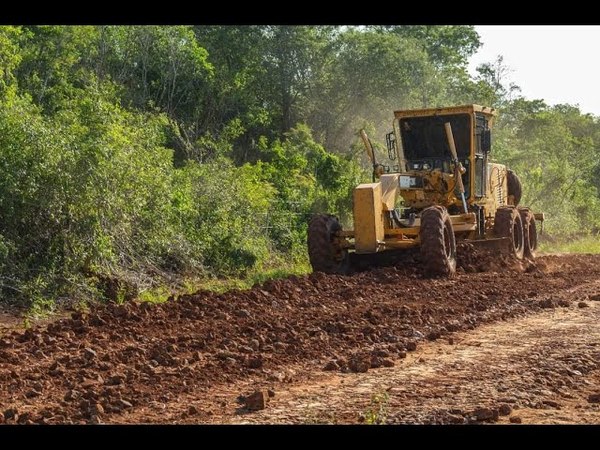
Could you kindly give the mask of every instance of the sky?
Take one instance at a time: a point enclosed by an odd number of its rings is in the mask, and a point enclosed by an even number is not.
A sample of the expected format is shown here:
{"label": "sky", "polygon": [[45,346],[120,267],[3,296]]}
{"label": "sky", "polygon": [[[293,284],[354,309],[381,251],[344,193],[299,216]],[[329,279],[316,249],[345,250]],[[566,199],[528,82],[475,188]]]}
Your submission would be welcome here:
{"label": "sky", "polygon": [[600,116],[600,60],[597,47],[600,42],[600,26],[475,26],[476,30],[479,34],[483,45],[470,61],[469,70],[471,74],[476,74],[475,68],[481,63],[494,61],[498,55],[504,56],[504,64],[510,68],[509,80],[520,86],[522,95],[528,99],[544,99],[547,104],[568,103],[573,105],[578,104],[582,112]]}

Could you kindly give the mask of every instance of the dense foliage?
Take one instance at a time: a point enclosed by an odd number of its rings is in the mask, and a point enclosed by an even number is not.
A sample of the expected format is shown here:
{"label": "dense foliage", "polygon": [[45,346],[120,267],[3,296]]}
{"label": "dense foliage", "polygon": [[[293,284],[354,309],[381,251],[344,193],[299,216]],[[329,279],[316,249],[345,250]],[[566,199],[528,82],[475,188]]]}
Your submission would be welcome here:
{"label": "dense foliage", "polygon": [[501,113],[494,142],[496,158],[519,172],[525,185],[524,202],[548,213],[547,231],[555,234],[596,231],[600,226],[600,167],[597,156],[600,143],[599,119],[568,105],[547,106],[543,101],[522,99],[516,86],[507,86],[502,59],[480,67],[477,78],[468,76],[467,61],[480,45],[478,34],[470,26],[387,26],[383,27],[283,26],[0,26],[0,295],[3,300],[44,306],[58,299],[127,298],[154,284],[192,275],[244,276],[252,272],[305,262],[306,218],[315,211],[332,211],[349,221],[351,189],[369,177],[368,165],[357,142],[356,130],[365,126],[379,142],[390,126],[391,110],[472,102],[498,107]]}

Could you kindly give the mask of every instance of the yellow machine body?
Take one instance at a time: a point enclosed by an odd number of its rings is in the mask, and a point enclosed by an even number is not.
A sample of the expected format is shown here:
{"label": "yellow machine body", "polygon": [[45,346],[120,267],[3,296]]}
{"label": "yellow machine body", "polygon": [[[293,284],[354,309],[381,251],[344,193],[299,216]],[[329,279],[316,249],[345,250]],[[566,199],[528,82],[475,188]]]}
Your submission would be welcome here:
{"label": "yellow machine body", "polygon": [[[457,239],[479,240],[493,237],[493,227],[496,210],[500,207],[514,204],[512,197],[508,195],[506,166],[490,162],[490,132],[496,113],[494,109],[475,105],[466,105],[453,107],[395,111],[392,138],[393,144],[387,149],[398,163],[394,168],[378,165],[374,173],[378,180],[356,187],[353,194],[353,208],[354,230],[339,231],[338,236],[346,239],[345,247],[354,249],[356,253],[373,253],[385,250],[418,246],[420,225],[419,213],[407,218],[399,218],[397,212],[399,208],[418,211],[433,205],[442,205],[448,210]],[[464,210],[461,194],[457,190],[457,169],[448,155],[439,150],[439,158],[431,158],[426,161],[407,153],[407,149],[413,127],[424,147],[439,148],[445,145],[441,134],[445,122],[451,123],[457,143],[459,165],[464,166],[463,181],[465,188],[464,197],[469,213]],[[535,219],[543,221],[543,214],[538,214]]]}
{"label": "yellow machine body", "polygon": [[376,183],[361,184],[353,190],[353,209],[355,228],[354,232],[355,246],[356,251],[362,253],[370,253],[378,251],[379,243],[383,241],[384,237],[384,226],[382,210],[383,205],[382,198],[382,183],[378,182]]}

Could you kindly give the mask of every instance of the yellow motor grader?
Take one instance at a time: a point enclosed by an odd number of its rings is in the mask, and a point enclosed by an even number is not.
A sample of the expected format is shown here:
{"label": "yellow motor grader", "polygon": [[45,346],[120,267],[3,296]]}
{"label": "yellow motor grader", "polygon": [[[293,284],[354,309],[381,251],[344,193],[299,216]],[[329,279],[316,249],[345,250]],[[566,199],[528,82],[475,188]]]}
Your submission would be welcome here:
{"label": "yellow motor grader", "polygon": [[313,270],[329,273],[347,273],[357,258],[370,255],[370,259],[418,246],[422,261],[428,273],[450,277],[456,272],[456,241],[462,241],[474,244],[490,244],[518,259],[533,258],[537,245],[537,223],[544,220],[543,213],[534,214],[529,208],[518,206],[521,198],[521,184],[516,174],[502,165],[490,161],[491,143],[491,129],[497,113],[494,109],[477,105],[452,106],[454,107],[394,111],[393,130],[385,136],[391,166],[377,163],[373,146],[363,129],[360,133],[373,167],[373,182],[358,185],[353,192],[353,230],[343,230],[335,215],[321,214],[313,216],[308,226],[308,253]]}

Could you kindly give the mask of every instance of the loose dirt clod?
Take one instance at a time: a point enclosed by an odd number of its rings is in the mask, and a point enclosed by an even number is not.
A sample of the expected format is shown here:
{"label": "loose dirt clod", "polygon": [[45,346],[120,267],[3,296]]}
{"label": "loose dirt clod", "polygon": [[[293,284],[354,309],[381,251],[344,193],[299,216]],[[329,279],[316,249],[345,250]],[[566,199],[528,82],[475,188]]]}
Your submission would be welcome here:
{"label": "loose dirt clod", "polygon": [[600,403],[600,393],[593,393],[588,396],[588,402],[591,403]]}
{"label": "loose dirt clod", "polygon": [[499,414],[498,409],[483,407],[485,408],[480,408],[476,409],[473,413],[474,416],[477,421],[494,421],[498,420]]}
{"label": "loose dirt clod", "polygon": [[447,414],[446,419],[447,423],[452,424],[461,424],[465,423],[466,419],[462,415],[452,414]]}
{"label": "loose dirt clod", "polygon": [[267,392],[260,390],[261,391],[256,391],[248,396],[244,398],[244,403],[247,409],[252,411],[256,411],[265,409],[269,400],[269,396]]}
{"label": "loose dirt clod", "polygon": [[340,370],[340,367],[336,361],[332,360],[328,362],[323,368],[324,371],[336,371]]}
{"label": "loose dirt clod", "polygon": [[8,421],[12,419],[17,420],[18,416],[18,410],[15,408],[9,408],[3,412],[3,416],[5,421]]}
{"label": "loose dirt clod", "polygon": [[501,404],[498,409],[500,417],[501,416],[506,416],[510,415],[512,411],[512,407],[510,405],[506,404]]}
{"label": "loose dirt clod", "polygon": [[132,408],[133,406],[134,405],[130,402],[126,400],[121,399],[116,403],[122,408]]}
{"label": "loose dirt clod", "polygon": [[542,403],[552,408],[560,409],[560,405],[558,402],[551,400],[543,400]]}
{"label": "loose dirt clod", "polygon": [[370,359],[366,356],[360,355],[356,355],[349,360],[348,367],[351,372],[360,373],[364,373],[368,371],[371,367],[371,363]]}

